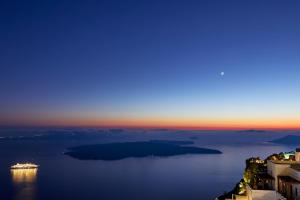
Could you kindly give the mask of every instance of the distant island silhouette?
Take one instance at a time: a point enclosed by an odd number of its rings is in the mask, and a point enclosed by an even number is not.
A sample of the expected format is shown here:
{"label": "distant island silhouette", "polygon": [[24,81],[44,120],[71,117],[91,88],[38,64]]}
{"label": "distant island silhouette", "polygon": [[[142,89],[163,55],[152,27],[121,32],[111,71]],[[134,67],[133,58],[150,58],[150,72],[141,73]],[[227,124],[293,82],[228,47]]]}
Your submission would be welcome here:
{"label": "distant island silhouette", "polygon": [[288,135],[271,141],[273,143],[281,144],[290,145],[296,145],[300,144],[300,136],[292,135]]}
{"label": "distant island silhouette", "polygon": [[250,129],[248,130],[244,130],[236,131],[239,133],[265,133],[268,131],[262,130]]}
{"label": "distant island silhouette", "polygon": [[6,136],[0,137],[0,141],[4,141],[11,140],[16,141],[14,140],[23,141],[27,140],[34,141],[52,141],[73,140],[79,140],[77,141],[96,139],[100,139],[106,136],[109,136],[116,135],[122,132],[122,130],[120,129],[111,130],[113,129],[105,131],[103,130],[99,130],[91,132],[79,131],[74,130],[70,131],[60,130],[38,131],[31,131],[35,134],[31,135],[26,135],[26,132],[21,135],[10,136]]}
{"label": "distant island silhouette", "polygon": [[161,157],[166,156],[170,156],[190,154],[221,154],[221,151],[212,149],[195,147],[185,146],[180,146],[194,143],[190,141],[176,141],[154,140],[150,140],[150,141],[130,142],[114,143],[100,144],[79,146],[70,148],[65,154],[77,159],[84,160],[118,160],[131,157],[138,157],[136,158],[151,156],[159,156]]}

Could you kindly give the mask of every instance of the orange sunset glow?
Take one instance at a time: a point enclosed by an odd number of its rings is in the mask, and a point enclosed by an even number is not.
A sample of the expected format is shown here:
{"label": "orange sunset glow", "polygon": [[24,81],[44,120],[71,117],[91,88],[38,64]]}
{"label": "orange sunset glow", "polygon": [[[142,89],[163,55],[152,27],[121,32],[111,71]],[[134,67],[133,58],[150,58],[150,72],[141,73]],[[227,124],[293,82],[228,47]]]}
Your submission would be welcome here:
{"label": "orange sunset glow", "polygon": [[161,118],[158,117],[154,118],[141,118],[137,119],[133,118],[127,118],[117,119],[113,118],[109,119],[93,118],[68,118],[64,119],[62,118],[32,119],[28,119],[20,121],[13,121],[12,125],[15,124],[19,124],[33,126],[63,126],[86,127],[108,127],[115,128],[113,127],[124,128],[154,128],[187,129],[219,130],[226,129],[288,129],[286,130],[295,129],[300,129],[300,119],[274,118],[270,119],[242,118],[211,119],[207,119],[171,118]]}

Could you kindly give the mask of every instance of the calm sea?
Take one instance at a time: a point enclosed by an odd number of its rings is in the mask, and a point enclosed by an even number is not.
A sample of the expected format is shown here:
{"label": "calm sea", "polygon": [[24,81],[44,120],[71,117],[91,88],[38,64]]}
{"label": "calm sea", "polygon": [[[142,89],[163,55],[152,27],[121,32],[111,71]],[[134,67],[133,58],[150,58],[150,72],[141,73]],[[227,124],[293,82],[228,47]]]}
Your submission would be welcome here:
{"label": "calm sea", "polygon": [[[245,166],[245,159],[252,156],[259,156],[263,158],[272,153],[284,151],[292,151],[294,147],[275,145],[266,142],[290,133],[248,133],[226,132],[172,132],[160,131],[137,133],[131,133],[127,132],[96,140],[74,141],[76,140],[52,141],[0,141],[0,200],[43,200],[64,199],[77,200],[82,199],[87,200],[92,199],[115,200],[200,200],[211,200],[223,193],[232,189],[236,182],[242,178],[242,173]],[[132,158],[115,161],[80,161],[61,154],[69,147],[81,144],[100,143],[118,141],[148,140],[149,139],[190,140],[195,141],[195,146],[215,148],[220,150],[224,153],[220,155],[194,155],[176,156],[163,158],[159,157]],[[10,166],[15,163],[24,161],[34,162],[40,165],[37,171],[31,171],[26,174],[16,174],[10,172]]]}

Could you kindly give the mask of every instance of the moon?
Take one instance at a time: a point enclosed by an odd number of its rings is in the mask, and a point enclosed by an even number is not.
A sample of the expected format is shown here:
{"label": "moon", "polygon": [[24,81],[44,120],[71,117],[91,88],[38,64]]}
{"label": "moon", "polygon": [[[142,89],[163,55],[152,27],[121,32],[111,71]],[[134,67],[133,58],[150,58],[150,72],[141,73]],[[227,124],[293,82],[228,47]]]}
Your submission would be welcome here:
{"label": "moon", "polygon": [[220,74],[222,76],[226,75],[224,74],[226,73],[222,71]]}

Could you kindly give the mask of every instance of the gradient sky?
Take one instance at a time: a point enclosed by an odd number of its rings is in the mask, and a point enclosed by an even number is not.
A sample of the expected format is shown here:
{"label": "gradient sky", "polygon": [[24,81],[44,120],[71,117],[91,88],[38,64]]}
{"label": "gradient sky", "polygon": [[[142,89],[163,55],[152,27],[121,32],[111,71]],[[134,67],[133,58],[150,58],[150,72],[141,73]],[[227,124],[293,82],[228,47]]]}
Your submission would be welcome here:
{"label": "gradient sky", "polygon": [[[255,0],[249,1],[217,1],[213,0],[205,1],[146,0],[142,1],[52,1],[0,1],[0,82],[0,125],[68,125],[170,127],[211,128],[300,128],[300,1]],[[219,75],[224,70],[225,76]]]}

